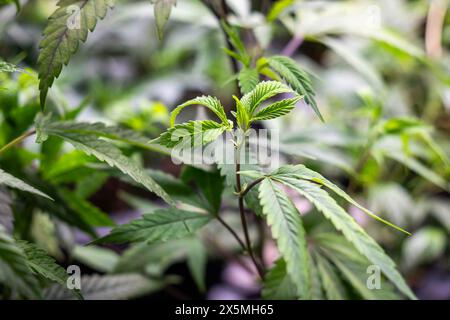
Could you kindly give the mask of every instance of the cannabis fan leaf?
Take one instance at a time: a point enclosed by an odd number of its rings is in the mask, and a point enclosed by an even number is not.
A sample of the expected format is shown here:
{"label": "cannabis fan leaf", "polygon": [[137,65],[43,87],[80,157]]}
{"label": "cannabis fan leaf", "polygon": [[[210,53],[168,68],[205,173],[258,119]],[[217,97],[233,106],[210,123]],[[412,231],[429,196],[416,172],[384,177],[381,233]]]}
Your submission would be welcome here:
{"label": "cannabis fan leaf", "polygon": [[71,57],[78,49],[80,42],[84,42],[87,38],[89,31],[93,31],[97,23],[97,20],[105,17],[108,9],[114,6],[114,0],[60,0],[58,3],[58,9],[50,16],[47,26],[44,31],[44,36],[40,44],[41,51],[38,59],[40,84],[39,82],[41,107],[44,108],[48,90],[52,86],[54,79],[58,77],[64,65],[67,65]]}
{"label": "cannabis fan leaf", "polygon": [[308,299],[310,295],[309,258],[303,225],[298,211],[294,205],[284,192],[270,179],[265,179],[259,187],[259,191],[260,201],[263,208],[263,212],[267,220],[267,224],[271,227],[273,237],[276,239],[278,248],[286,262],[287,271],[297,288],[298,295],[304,299]]}
{"label": "cannabis fan leaf", "polygon": [[395,267],[395,263],[386,255],[381,247],[370,237],[366,233],[356,222],[353,218],[344,211],[328,193],[321,189],[318,185],[308,181],[287,177],[281,178],[273,178],[298,192],[312,202],[317,209],[323,213],[325,217],[331,221],[337,229],[343,233],[347,240],[351,242],[360,253],[368,258],[373,264],[377,265],[392,282],[406,295],[410,298],[414,299],[415,297],[400,274]]}
{"label": "cannabis fan leaf", "polygon": [[121,171],[129,176],[138,183],[146,187],[149,191],[153,192],[170,204],[173,204],[173,201],[167,193],[151,178],[139,164],[129,159],[113,144],[99,138],[99,136],[103,136],[111,138],[116,138],[120,131],[118,131],[114,134],[109,132],[104,127],[97,124],[90,126],[85,124],[77,125],[70,122],[50,122],[50,117],[41,117],[36,121],[37,137],[37,142],[42,142],[46,140],[49,135],[56,136],[68,142],[78,149],[88,154],[94,156],[101,161],[104,161],[110,165],[116,167]]}

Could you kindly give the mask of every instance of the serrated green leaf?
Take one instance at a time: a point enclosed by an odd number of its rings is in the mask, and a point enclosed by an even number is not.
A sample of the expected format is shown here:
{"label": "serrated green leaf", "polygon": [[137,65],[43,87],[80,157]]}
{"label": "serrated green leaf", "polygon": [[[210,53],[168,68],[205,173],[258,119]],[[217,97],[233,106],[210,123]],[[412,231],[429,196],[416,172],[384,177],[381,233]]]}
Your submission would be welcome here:
{"label": "serrated green leaf", "polygon": [[176,5],[177,0],[151,0],[154,6],[154,13],[156,24],[159,39],[162,40],[164,32],[164,28],[170,16],[172,9],[172,7]]}
{"label": "serrated green leaf", "polygon": [[217,139],[228,128],[222,124],[209,120],[200,120],[198,121],[191,121],[173,126],[163,133],[157,138],[151,141],[151,143],[156,143],[169,148],[173,148],[180,144],[185,148],[204,145]]}
{"label": "serrated green leaf", "polygon": [[39,55],[38,62],[39,83],[41,107],[44,108],[48,89],[52,86],[54,79],[58,77],[64,65],[67,65],[71,57],[78,49],[80,42],[84,42],[87,38],[89,31],[93,31],[97,23],[97,19],[104,19],[108,9],[113,7],[115,0],[61,0],[57,3],[58,9],[48,18],[48,23],[44,31],[44,36],[39,45],[41,50]]}
{"label": "serrated green leaf", "polygon": [[51,200],[53,200],[51,197],[33,187],[29,185],[23,181],[9,174],[1,169],[0,170],[0,184],[6,185],[6,186],[35,194]]}
{"label": "serrated green leaf", "polygon": [[304,96],[305,102],[310,105],[319,118],[323,121],[324,120],[318,108],[314,97],[315,93],[312,87],[311,81],[308,74],[298,66],[296,62],[290,58],[285,56],[272,56],[267,58],[268,65],[284,79],[299,95]]}
{"label": "serrated green leaf", "polygon": [[296,98],[285,99],[271,104],[257,112],[252,118],[251,121],[255,121],[266,120],[274,119],[285,115],[289,113],[295,107],[297,102],[303,98],[300,96],[294,97]]}
{"label": "serrated green leaf", "polygon": [[127,224],[113,228],[110,234],[93,242],[97,244],[104,243],[112,243],[145,242],[149,243],[162,242],[169,240],[182,238],[192,234],[198,229],[202,227],[211,220],[211,216],[203,213],[187,211],[174,208],[156,210],[151,214],[146,214],[140,219],[135,220]]}
{"label": "serrated green leaf", "polygon": [[[18,246],[22,249],[25,255],[27,260],[27,264],[34,274],[38,275],[57,283],[62,286],[66,288],[67,284],[68,275],[65,269],[56,263],[56,261],[45,252],[45,251],[34,244],[22,240],[17,242]],[[73,294],[79,298],[82,298],[78,290],[73,290]]]}
{"label": "serrated green leaf", "polygon": [[7,235],[3,227],[0,224],[0,282],[11,288],[14,293],[17,293],[27,298],[34,299],[38,298],[41,296],[38,282],[32,273],[27,263],[26,256],[22,250],[9,235]]}
{"label": "serrated green leaf", "polygon": [[[36,123],[36,127],[38,135],[37,140],[38,142],[50,135],[57,136],[70,143],[77,149],[94,156],[100,161],[104,161],[110,165],[117,168],[125,174],[129,176],[135,181],[146,187],[149,191],[153,192],[170,204],[173,204],[173,201],[167,193],[150,177],[140,165],[123,155],[119,149],[113,144],[97,137],[107,135],[108,139],[117,137],[111,133],[105,133],[108,127],[103,126],[99,124],[94,124],[89,132],[89,125],[85,124],[78,126],[70,122],[64,122],[48,123],[48,118],[43,118]],[[102,129],[99,134],[98,128]]]}
{"label": "serrated green leaf", "polygon": [[264,282],[262,292],[262,298],[270,300],[290,300],[297,299],[297,289],[287,272],[286,266],[286,262],[281,258],[274,262],[273,266],[266,274],[264,278]]}
{"label": "serrated green leaf", "polygon": [[194,99],[188,101],[178,106],[171,112],[170,123],[171,127],[175,125],[176,118],[181,111],[186,107],[194,105],[199,105],[203,106],[207,108],[217,115],[217,117],[221,120],[224,125],[229,126],[229,123],[223,107],[221,103],[216,97],[208,96],[201,96]]}
{"label": "serrated green leaf", "polygon": [[298,296],[304,299],[308,299],[310,295],[309,256],[305,237],[305,233],[299,212],[291,201],[281,189],[270,179],[266,178],[261,183],[259,187],[259,197],[267,223],[271,227],[272,235],[276,240],[278,249],[286,262],[287,271],[291,278],[297,289]]}
{"label": "serrated green leaf", "polygon": [[273,178],[298,192],[310,201],[319,211],[323,213],[325,217],[331,221],[336,228],[341,231],[347,240],[353,244],[358,251],[381,269],[388,279],[397,286],[399,290],[411,299],[417,299],[403,278],[397,270],[394,261],[384,253],[383,249],[368,235],[354,219],[344,211],[328,193],[321,189],[318,185],[306,180],[301,180],[291,177],[285,176],[281,177]]}
{"label": "serrated green leaf", "polygon": [[251,116],[261,103],[274,96],[278,94],[291,92],[290,88],[280,82],[276,81],[262,81],[250,92],[242,97],[240,101],[245,108],[249,116]]}
{"label": "serrated green leaf", "polygon": [[287,176],[295,177],[301,179],[309,180],[322,185],[328,188],[347,201],[358,208],[371,217],[387,225],[408,235],[410,235],[409,232],[378,216],[358,203],[345,192],[336,185],[318,173],[314,171],[309,169],[303,165],[287,165],[281,167],[274,172],[273,175],[286,177]]}

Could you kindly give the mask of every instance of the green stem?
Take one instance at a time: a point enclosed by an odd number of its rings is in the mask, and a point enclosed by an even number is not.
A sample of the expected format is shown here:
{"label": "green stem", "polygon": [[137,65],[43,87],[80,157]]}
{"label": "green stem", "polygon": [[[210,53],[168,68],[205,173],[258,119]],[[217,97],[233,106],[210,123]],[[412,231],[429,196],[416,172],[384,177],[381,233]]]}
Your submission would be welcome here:
{"label": "green stem", "polygon": [[[244,234],[247,251],[256,268],[262,280],[264,276],[264,271],[256,259],[254,254],[249,235],[247,221],[246,221],[244,201],[244,196],[242,195],[242,191],[241,178],[239,173],[240,171],[240,146],[244,143],[245,145],[245,137],[243,141],[235,147],[236,156],[235,159],[236,181],[236,190],[238,194],[238,203],[242,226]],[[246,190],[250,190],[247,187]]]}
{"label": "green stem", "polygon": [[28,137],[35,134],[36,132],[36,130],[32,130],[32,131],[27,132],[18,137],[7,144],[0,149],[0,155],[10,148],[18,144]]}

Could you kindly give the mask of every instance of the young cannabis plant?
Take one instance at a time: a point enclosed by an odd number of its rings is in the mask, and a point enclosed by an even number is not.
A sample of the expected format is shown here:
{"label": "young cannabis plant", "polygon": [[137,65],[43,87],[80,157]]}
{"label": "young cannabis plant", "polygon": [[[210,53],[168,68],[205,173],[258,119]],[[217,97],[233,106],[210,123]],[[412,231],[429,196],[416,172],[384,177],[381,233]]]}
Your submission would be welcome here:
{"label": "young cannabis plant", "polygon": [[[294,60],[282,55],[264,56],[260,53],[251,56],[237,32],[226,21],[227,15],[216,12],[209,1],[203,1],[222,22],[221,27],[226,36],[227,47],[224,52],[232,58],[233,78],[238,82],[242,97],[234,96],[235,106],[229,118],[220,100],[210,96],[201,96],[180,105],[172,112],[169,129],[152,141],[132,130],[96,123],[74,122],[77,111],[58,116],[46,112],[36,117],[35,128],[20,135],[0,149],[1,156],[26,138],[36,134],[36,142],[42,144],[42,157],[38,174],[31,176],[24,170],[6,172],[0,168],[0,185],[19,190],[21,198],[38,209],[96,238],[95,226],[113,226],[111,232],[93,243],[140,243],[154,244],[179,239],[189,244],[194,234],[200,237],[201,229],[216,221],[232,235],[253,263],[262,283],[262,297],[271,299],[342,299],[347,297],[336,271],[365,299],[398,298],[393,285],[406,297],[416,299],[397,269],[394,262],[332,196],[336,196],[372,217],[402,232],[408,233],[358,204],[351,196],[320,174],[300,164],[268,169],[258,163],[250,136],[257,122],[279,118],[290,113],[301,100],[324,121],[314,98],[315,94],[308,73],[298,67]],[[62,150],[63,141],[71,145],[80,153],[117,169],[132,183],[139,185],[163,199],[167,205],[119,227],[106,215],[88,201],[86,192],[77,193],[60,183],[50,183],[53,172],[68,170],[64,161],[57,166],[56,157]],[[38,63],[38,71],[41,109],[45,111],[47,95],[55,80],[81,44],[114,4],[114,0],[60,0],[44,31]],[[0,277],[0,281],[20,297],[43,298],[42,278],[64,286],[68,277],[65,271],[42,250],[27,242],[17,241],[0,224]],[[213,152],[202,153],[201,162],[188,166],[181,179],[153,174],[138,162],[122,153],[116,142],[164,154],[186,163],[181,151],[190,156],[203,148]],[[267,270],[259,247],[254,245],[250,230],[249,213],[254,214],[252,221],[268,225],[281,257]],[[287,191],[305,197],[338,232],[326,229],[310,230]],[[243,237],[224,218],[222,199],[223,188],[236,197]],[[178,115],[188,106],[203,106],[213,113],[217,119],[176,123]],[[159,38],[176,0],[153,0]],[[371,290],[366,283],[368,265],[383,273],[381,290]],[[396,120],[383,123],[375,127],[375,131],[397,132],[399,127],[413,127],[414,123]],[[225,134],[232,146],[225,150],[226,160],[216,144]],[[21,71],[12,65],[0,62],[0,72]],[[202,274],[196,270],[192,275],[202,289]],[[21,132],[30,129],[36,110],[32,115]],[[72,19],[71,6],[77,7],[76,20]],[[193,179],[198,189],[198,195],[189,184]],[[194,166],[205,167],[204,159],[211,170],[202,170]],[[261,76],[271,80],[260,82]],[[75,296],[80,297],[80,292],[72,291]],[[221,171],[215,176],[215,166]],[[139,276],[132,286],[142,280]],[[370,141],[366,152],[373,146]],[[409,167],[418,168],[413,162]]]}
{"label": "young cannabis plant", "polygon": [[[333,224],[354,247],[361,256],[380,269],[386,277],[404,294],[410,298],[415,298],[392,261],[383,250],[332,197],[328,191],[332,192],[369,215],[400,231],[407,232],[380,218],[360,205],[337,186],[318,173],[301,165],[286,165],[268,173],[264,172],[256,166],[252,166],[255,170],[242,170],[242,167],[248,168],[248,164],[240,162],[240,157],[236,156],[235,164],[222,163],[218,165],[223,175],[227,176],[228,187],[234,188],[238,203],[244,234],[245,242],[221,219],[220,210],[215,211],[195,210],[189,211],[174,207],[156,211],[130,223],[116,227],[106,237],[98,239],[95,243],[108,243],[143,242],[152,243],[185,237],[194,233],[212,220],[217,218],[233,234],[251,258],[265,284],[265,297],[274,297],[271,293],[276,292],[282,283],[291,282],[294,286],[294,297],[308,299],[313,297],[313,276],[317,264],[323,272],[324,262],[318,258],[314,258],[315,253],[308,248],[308,242],[300,213],[286,193],[284,186],[305,197]],[[236,153],[247,144],[245,133],[249,131],[255,121],[274,119],[288,114],[303,97],[299,95],[288,86],[278,81],[262,81],[240,99],[235,97],[236,109],[232,112],[238,127],[234,132],[232,122],[226,116],[225,109],[217,98],[203,96],[189,101],[179,106],[172,112],[171,127],[152,142],[173,149],[181,143],[189,146],[210,144],[224,132],[231,132]],[[248,231],[245,204],[246,200],[259,219],[264,219],[271,230],[281,256],[272,270],[266,273],[260,259],[255,255]],[[181,124],[175,124],[176,117],[184,107],[200,104],[212,111],[220,121],[204,120],[191,121]],[[290,98],[282,99],[264,106],[263,103],[279,94],[292,94]],[[251,193],[257,194],[258,203],[252,202]],[[290,290],[288,285],[281,290]],[[234,175],[234,181],[228,179]]]}

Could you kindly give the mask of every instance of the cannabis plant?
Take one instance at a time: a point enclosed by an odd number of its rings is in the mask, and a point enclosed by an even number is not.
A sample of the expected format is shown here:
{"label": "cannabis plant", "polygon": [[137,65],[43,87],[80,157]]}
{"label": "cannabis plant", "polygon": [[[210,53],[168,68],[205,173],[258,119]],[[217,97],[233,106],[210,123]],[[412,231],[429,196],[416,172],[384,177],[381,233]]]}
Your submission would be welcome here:
{"label": "cannabis plant", "polygon": [[[223,103],[216,96],[204,95],[185,101],[174,108],[169,117],[167,130],[153,137],[127,126],[77,121],[87,102],[83,101],[71,110],[55,82],[80,45],[114,6],[114,0],[60,0],[43,31],[36,71],[0,61],[0,103],[2,107],[0,119],[0,256],[0,294],[1,298],[90,299],[131,298],[153,292],[179,281],[177,277],[166,275],[167,267],[180,260],[185,261],[199,290],[206,291],[205,273],[208,251],[225,259],[235,259],[255,276],[261,288],[261,297],[267,299],[343,299],[348,298],[383,299],[416,298],[393,261],[348,211],[354,208],[389,227],[392,237],[405,237],[411,234],[355,201],[355,194],[367,177],[367,167],[376,158],[386,157],[397,161],[444,190],[449,188],[446,180],[411,157],[404,156],[405,143],[417,138],[435,158],[447,164],[446,155],[432,138],[427,126],[420,120],[404,117],[382,118],[383,105],[371,94],[360,94],[370,125],[357,144],[359,157],[354,170],[332,156],[317,159],[345,169],[350,186],[345,190],[325,177],[325,172],[295,161],[302,153],[295,141],[309,138],[328,147],[320,134],[312,135],[313,127],[298,128],[297,136],[287,137],[273,130],[263,139],[261,130],[271,120],[287,117],[296,109],[309,107],[322,123],[328,120],[319,109],[311,73],[286,54],[272,54],[264,47],[249,48],[242,35],[246,31],[234,25],[227,1],[200,1],[216,19],[217,27],[225,38],[224,54],[229,58],[233,75],[227,81],[232,86],[231,103]],[[120,196],[134,206],[147,212],[119,226],[89,199],[98,192],[110,177],[141,191],[145,196],[161,199],[150,204],[125,192]],[[73,278],[53,257],[61,261],[65,254],[60,247],[69,253],[69,257],[105,274],[81,276],[80,285],[69,286]],[[165,27],[176,0],[153,0],[157,35],[162,41]],[[179,177],[157,170],[144,168],[144,151],[182,166]],[[281,14],[293,5],[294,1],[277,1],[265,18],[269,22],[280,21],[293,31],[297,17]],[[72,245],[63,234],[68,225],[90,236],[86,246]],[[186,107],[202,107],[212,118],[179,122]],[[269,237],[274,241],[279,255],[276,261],[268,263],[264,256],[265,239]],[[337,40],[312,31],[309,40],[324,43],[342,54]],[[315,209],[305,216],[296,203],[298,198],[305,198]],[[395,38],[385,35],[380,40],[404,50],[410,49],[395,42]],[[384,141],[394,138],[400,144],[395,153]],[[112,250],[119,244],[128,245],[121,255]],[[99,236],[98,227],[110,227],[110,232]],[[30,137],[35,137],[35,144],[22,145]],[[261,159],[261,149],[269,153],[268,159]],[[275,141],[275,146],[267,147],[268,141]],[[279,164],[279,153],[285,163]],[[126,5],[119,6],[115,10],[122,10]]]}

